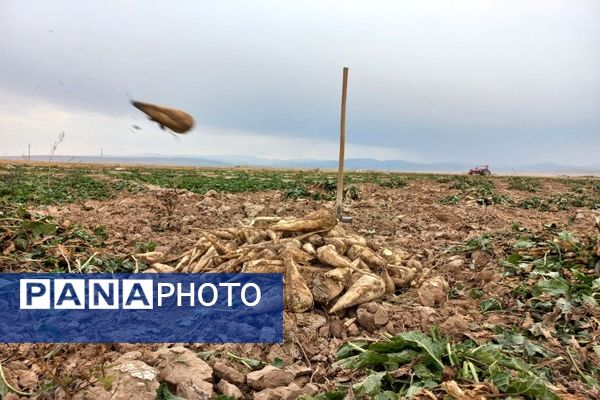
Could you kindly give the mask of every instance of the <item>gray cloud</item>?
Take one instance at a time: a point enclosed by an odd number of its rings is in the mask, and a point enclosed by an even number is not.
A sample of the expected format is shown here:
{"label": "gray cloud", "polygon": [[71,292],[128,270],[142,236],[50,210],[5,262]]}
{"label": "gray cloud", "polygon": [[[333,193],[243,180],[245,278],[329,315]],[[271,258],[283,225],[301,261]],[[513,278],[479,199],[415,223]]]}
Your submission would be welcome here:
{"label": "gray cloud", "polygon": [[[453,2],[430,1],[372,2],[272,1],[231,2],[217,1],[13,1],[0,3],[0,90],[16,99],[28,98],[76,113],[92,112],[133,121],[140,115],[127,104],[128,96],[184,108],[195,116],[200,127],[209,126],[253,135],[333,141],[337,139],[341,66],[350,65],[348,139],[358,145],[392,148],[419,155],[423,161],[479,161],[521,163],[528,157],[534,161],[585,162],[600,150],[600,28],[597,23],[600,7],[597,1]],[[154,152],[151,144],[140,144],[140,152]],[[8,132],[0,125],[0,136]]]}

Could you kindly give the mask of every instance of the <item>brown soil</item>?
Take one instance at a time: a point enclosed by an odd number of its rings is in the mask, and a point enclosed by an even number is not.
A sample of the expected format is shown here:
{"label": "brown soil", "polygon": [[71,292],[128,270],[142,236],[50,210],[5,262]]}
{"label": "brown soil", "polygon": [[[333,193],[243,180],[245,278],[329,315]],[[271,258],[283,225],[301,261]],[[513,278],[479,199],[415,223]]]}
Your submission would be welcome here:
{"label": "brown soil", "polygon": [[[360,199],[347,204],[348,214],[353,217],[352,223],[343,225],[346,230],[371,238],[375,244],[407,253],[407,258],[420,262],[423,272],[412,287],[376,301],[385,310],[388,321],[361,325],[355,307],[332,316],[320,308],[301,314],[285,313],[285,343],[269,345],[235,344],[193,344],[184,346],[194,351],[216,351],[207,363],[223,362],[244,375],[250,370],[226,357],[226,351],[245,357],[269,361],[280,358],[286,366],[298,365],[310,368],[310,373],[293,377],[299,388],[322,391],[333,388],[336,377],[329,368],[338,347],[348,339],[379,338],[382,332],[393,334],[408,330],[429,331],[431,325],[438,325],[442,333],[459,338],[466,336],[476,341],[484,341],[492,335],[492,327],[499,325],[508,327],[526,325],[528,316],[508,313],[480,313],[478,301],[464,295],[450,296],[449,300],[431,307],[423,307],[418,300],[418,285],[428,278],[442,275],[452,289],[476,287],[499,299],[509,290],[498,268],[498,259],[506,255],[500,247],[492,254],[477,252],[456,257],[444,251],[449,247],[479,235],[509,233],[514,222],[533,231],[542,230],[542,224],[554,223],[565,228],[569,218],[575,217],[567,229],[575,234],[593,234],[592,210],[542,212],[501,205],[485,206],[466,201],[453,205],[440,205],[439,199],[458,191],[448,189],[448,185],[426,180],[417,180],[400,189],[387,189],[373,185],[360,185]],[[104,225],[109,236],[106,252],[123,257],[139,252],[135,245],[142,242],[156,242],[157,250],[172,254],[182,253],[199,239],[201,230],[236,226],[239,220],[257,216],[302,216],[331,205],[324,201],[288,200],[278,191],[254,193],[197,195],[186,191],[153,188],[143,193],[129,194],[107,201],[94,201],[50,207],[40,210],[57,218],[90,227]],[[43,379],[53,375],[58,383],[74,376],[82,380],[81,387],[73,393],[75,398],[95,398],[100,373],[124,354],[140,351],[138,358],[152,365],[156,351],[164,345],[29,345],[0,345],[0,358],[9,379],[24,390],[35,390]],[[542,179],[542,193],[546,195],[566,191],[564,185],[553,179]],[[497,192],[510,195],[515,199],[530,197],[529,193],[508,190],[504,181],[497,181]],[[59,387],[45,397],[50,398],[69,398]],[[215,374],[212,382],[216,394],[224,385]],[[247,384],[238,384],[247,396],[255,391]],[[57,354],[46,363],[44,356],[52,352]]]}

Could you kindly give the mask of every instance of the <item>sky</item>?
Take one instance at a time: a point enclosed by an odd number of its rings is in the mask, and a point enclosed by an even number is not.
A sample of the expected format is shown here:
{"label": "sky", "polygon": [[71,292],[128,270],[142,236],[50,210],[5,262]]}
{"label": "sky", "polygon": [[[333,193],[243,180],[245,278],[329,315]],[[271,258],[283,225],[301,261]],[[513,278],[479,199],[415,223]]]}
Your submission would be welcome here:
{"label": "sky", "polygon": [[[251,0],[244,1],[64,0],[0,0],[0,156],[25,154],[30,143],[32,154],[46,154],[62,130],[66,135],[55,154],[70,155],[124,155],[145,154],[213,156],[231,154],[278,159],[337,159],[339,128],[342,67],[349,66],[346,157],[351,158],[400,159],[417,162],[486,163],[505,166],[549,162],[581,166],[600,162],[600,3],[596,0],[485,0],[319,1]],[[186,135],[168,135],[128,103],[132,99],[175,107],[193,114],[196,126]]]}

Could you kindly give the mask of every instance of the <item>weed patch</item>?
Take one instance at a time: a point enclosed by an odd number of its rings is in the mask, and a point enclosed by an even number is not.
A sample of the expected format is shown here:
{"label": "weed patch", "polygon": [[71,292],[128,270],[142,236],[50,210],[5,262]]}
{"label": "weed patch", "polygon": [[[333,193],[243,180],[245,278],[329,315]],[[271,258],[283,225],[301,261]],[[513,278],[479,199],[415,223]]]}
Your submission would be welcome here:
{"label": "weed patch", "polygon": [[510,190],[514,190],[530,192],[538,192],[540,189],[540,183],[539,179],[528,177],[520,177],[516,176],[508,178],[508,187]]}

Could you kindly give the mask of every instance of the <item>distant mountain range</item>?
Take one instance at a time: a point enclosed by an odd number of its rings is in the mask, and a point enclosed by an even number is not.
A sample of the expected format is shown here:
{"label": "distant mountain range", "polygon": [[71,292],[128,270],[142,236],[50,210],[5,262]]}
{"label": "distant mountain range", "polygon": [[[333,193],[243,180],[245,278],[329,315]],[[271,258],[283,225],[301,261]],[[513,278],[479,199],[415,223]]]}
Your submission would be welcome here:
{"label": "distant mountain range", "polygon": [[[281,160],[232,155],[212,156],[205,157],[197,156],[162,156],[154,154],[144,154],[131,156],[106,156],[102,157],[90,156],[62,156],[56,155],[51,159],[56,162],[103,164],[140,164],[208,167],[232,167],[236,166],[305,169],[337,169],[337,160],[315,160],[311,159]],[[459,173],[467,171],[475,165],[448,162],[426,163],[419,163],[400,160],[380,160],[370,159],[353,158],[345,160],[345,169],[350,171],[355,170],[366,170],[412,172],[440,172]],[[540,163],[536,164],[510,166],[490,165],[491,172],[504,174],[517,173],[533,173],[563,175],[600,175],[600,163],[583,166],[572,166],[553,163]],[[48,155],[44,156],[31,156],[31,161],[49,161]],[[1,157],[6,160],[23,160],[22,156]]]}

